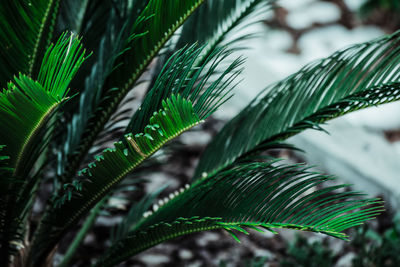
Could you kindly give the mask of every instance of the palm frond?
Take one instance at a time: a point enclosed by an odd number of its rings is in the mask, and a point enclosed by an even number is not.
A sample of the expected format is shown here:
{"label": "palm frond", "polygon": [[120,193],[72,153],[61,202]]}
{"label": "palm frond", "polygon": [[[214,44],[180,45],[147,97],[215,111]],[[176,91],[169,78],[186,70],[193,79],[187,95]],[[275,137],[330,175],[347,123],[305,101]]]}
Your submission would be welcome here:
{"label": "palm frond", "polygon": [[[65,188],[72,189],[65,192],[55,201],[53,208],[46,212],[39,228],[36,234],[35,242],[33,246],[37,250],[32,250],[32,258],[33,262],[37,263],[42,261],[45,254],[56,244],[63,233],[71,226],[76,223],[84,215],[114,187],[118,183],[128,174],[165,144],[182,133],[202,122],[205,116],[208,112],[196,114],[196,107],[200,102],[193,104],[179,95],[175,96],[173,95],[162,103],[163,108],[157,112],[150,118],[149,123],[144,129],[144,132],[135,135],[131,134],[126,135],[123,140],[114,144],[115,148],[107,149],[92,163],[85,169],[80,172],[80,178],[71,186]],[[210,106],[205,106],[205,110],[213,108]],[[208,91],[211,92],[216,88],[213,88]],[[49,232],[51,232],[51,238],[49,238]]]}
{"label": "palm frond", "polygon": [[14,176],[20,176],[25,177],[26,172],[29,171],[37,157],[37,153],[41,151],[40,145],[44,143],[42,141],[45,135],[41,130],[47,128],[43,126],[50,122],[50,119],[55,113],[56,108],[63,102],[45,90],[40,84],[21,74],[12,85],[10,82],[8,89],[0,95],[0,112],[1,124],[0,139],[7,145],[6,152],[10,157],[10,164],[14,169]]}
{"label": "palm frond", "polygon": [[200,231],[216,229],[225,229],[238,241],[235,231],[248,234],[247,229],[254,229],[263,228],[274,232],[274,228],[281,228],[315,232],[326,234],[337,238],[346,240],[347,236],[342,231],[348,228],[361,224],[377,215],[382,210],[381,201],[374,199],[358,199],[362,194],[353,191],[337,192],[348,185],[341,185],[331,186],[321,189],[314,188],[318,185],[334,178],[309,171],[301,165],[286,165],[273,162],[258,162],[238,164],[207,179],[198,180],[190,187],[179,192],[170,200],[162,206],[155,206],[153,211],[141,220],[134,230],[129,233],[125,238],[113,245],[107,253],[96,263],[100,266],[112,266],[150,247],[167,240],[186,234]]}
{"label": "palm frond", "polygon": [[44,56],[37,82],[22,73],[0,93],[0,138],[5,145],[4,152],[9,158],[6,165],[13,172],[1,179],[2,190],[7,193],[2,195],[1,204],[4,208],[7,235],[3,235],[2,248],[9,247],[11,243],[23,244],[18,240],[24,238],[26,220],[33,203],[35,192],[40,181],[38,171],[42,167],[35,165],[47,146],[51,137],[58,109],[67,100],[68,84],[85,58],[79,40],[71,36],[62,35],[57,43],[49,47]]}
{"label": "palm frond", "polygon": [[151,114],[160,108],[162,102],[173,94],[181,94],[183,98],[187,99],[194,103],[194,111],[201,116],[204,120],[231,96],[228,94],[233,87],[232,83],[241,71],[238,67],[242,64],[243,60],[238,58],[225,68],[223,72],[216,75],[216,71],[218,67],[230,53],[230,50],[217,49],[206,59],[202,66],[196,66],[195,63],[198,57],[204,51],[204,46],[199,47],[194,45],[178,50],[166,63],[163,69],[159,75],[153,87],[146,96],[140,107],[132,117],[126,129],[126,132],[137,132],[145,126]]}
{"label": "palm frond", "polygon": [[68,38],[64,34],[56,44],[49,47],[44,57],[37,82],[23,74],[15,78],[14,82],[8,84],[8,88],[3,91],[0,96],[0,114],[1,124],[0,139],[7,145],[6,152],[10,157],[10,166],[15,167],[14,175],[17,176],[25,177],[31,166],[38,156],[38,152],[43,151],[41,145],[46,138],[44,138],[48,133],[41,132],[42,130],[47,131],[49,127],[44,127],[50,120],[51,116],[55,114],[55,111],[65,99],[66,94],[68,91],[68,84],[85,58],[81,50],[81,46],[78,40],[72,36]]}
{"label": "palm frond", "polygon": [[328,58],[309,64],[293,75],[268,88],[254,100],[238,115],[224,127],[205,151],[196,170],[195,177],[200,178],[203,174],[207,175],[230,164],[240,157],[261,149],[270,143],[285,139],[307,128],[321,129],[320,124],[328,120],[358,109],[394,101],[399,99],[400,86],[400,74],[399,70],[400,50],[399,46],[400,31],[395,34],[357,45],[335,53]]}
{"label": "palm frond", "polygon": [[228,42],[230,34],[235,30],[246,27],[248,24],[256,22],[253,18],[259,15],[267,12],[271,7],[275,1],[273,0],[223,0],[212,0],[206,2],[196,10],[184,25],[176,47],[179,48],[189,43],[198,42],[201,44],[206,44],[206,47],[198,59],[200,65],[205,60],[214,49],[226,45],[232,47],[233,43],[244,40],[252,35],[244,35],[239,38],[235,38]]}
{"label": "palm frond", "polygon": [[[239,38],[229,38],[230,34],[239,28],[243,28],[253,23],[257,22],[258,15],[265,13],[269,10],[275,1],[273,0],[218,0],[207,1],[198,8],[182,27],[182,31],[176,44],[170,45],[158,62],[157,68],[161,69],[169,57],[175,52],[189,44],[198,42],[200,45],[204,45],[202,53],[197,56],[195,66],[202,66],[215,51],[227,47],[234,47],[234,43],[250,38],[254,34],[248,34],[244,35]],[[153,83],[156,81],[153,78]],[[237,49],[230,49],[232,51]]]}
{"label": "palm frond", "polygon": [[2,87],[15,75],[20,72],[30,76],[35,76],[38,70],[41,58],[50,41],[52,35],[53,27],[57,14],[59,0],[35,0],[31,1],[15,0],[3,0],[0,9],[0,63],[1,67],[0,72],[0,87]]}
{"label": "palm frond", "polygon": [[134,37],[141,36],[140,38],[130,38],[121,52],[115,63],[113,71],[107,78],[102,90],[103,94],[102,100],[95,112],[88,121],[87,127],[82,136],[78,149],[70,159],[68,164],[69,168],[66,173],[67,178],[73,176],[80,162],[110,117],[116,110],[123,97],[131,90],[140,76],[146,69],[148,65],[167,41],[178,28],[204,0],[178,1],[180,0],[165,1],[151,0],[133,25],[129,25],[130,36]]}
{"label": "palm frond", "polygon": [[[140,129],[145,133],[133,135],[128,133],[120,142],[115,143],[115,149],[106,149],[89,167],[81,172],[82,178],[64,186],[67,190],[56,200],[55,207],[46,212],[42,225],[39,229],[37,241],[39,248],[43,238],[48,242],[48,233],[50,225],[56,226],[55,242],[66,229],[75,223],[118,183],[128,174],[171,139],[173,139],[181,133],[200,123],[219,107],[229,96],[233,81],[240,72],[237,68],[243,60],[239,59],[230,64],[225,72],[218,75],[212,82],[207,82],[216,66],[226,57],[226,53],[215,54],[209,71],[202,75],[202,69],[193,68],[192,64],[196,56],[201,50],[194,46],[181,50],[179,56],[171,58],[172,63],[167,65],[159,77],[159,81],[153,92],[146,97],[143,106],[146,112],[137,116],[139,125],[147,118],[147,124]],[[39,261],[42,254],[53,245],[50,241],[43,251],[33,253]],[[80,197],[74,193],[77,188],[86,191]],[[197,73],[191,79],[187,79],[191,72]],[[153,110],[159,104],[161,100],[161,110]],[[93,180],[97,181],[95,183],[89,182]],[[152,118],[148,114],[153,114]],[[175,97],[174,93],[178,93]]]}
{"label": "palm frond", "polygon": [[60,14],[58,23],[59,31],[67,29],[84,37],[83,42],[89,51],[93,51],[93,55],[80,70],[76,82],[72,84],[74,90],[72,93],[80,92],[77,101],[70,101],[63,111],[68,122],[65,128],[59,129],[62,141],[60,151],[57,156],[58,158],[57,178],[54,182],[59,183],[71,182],[73,177],[64,173],[72,173],[75,167],[67,162],[68,160],[73,161],[76,157],[75,151],[78,150],[80,142],[82,136],[86,135],[85,130],[89,120],[96,111],[98,106],[102,101],[106,91],[101,92],[112,88],[105,88],[104,83],[106,79],[117,65],[115,61],[124,51],[129,40],[135,38],[131,34],[131,29],[132,25],[139,16],[146,4],[146,1],[124,1],[98,0],[74,1],[62,1],[60,8]]}
{"label": "palm frond", "polygon": [[[94,68],[94,64],[101,65],[98,61],[104,61],[104,55],[110,55],[105,57],[114,65],[114,61],[118,54],[122,53],[131,36],[133,31],[131,29],[146,5],[148,1],[138,0],[131,1],[119,0],[90,0],[80,1],[73,0],[61,2],[59,19],[58,24],[59,32],[70,31],[82,37],[82,41],[88,51],[92,51],[93,55],[81,70],[77,80],[83,80],[90,75]],[[81,93],[83,89],[83,84],[75,83],[73,87],[77,89]],[[111,71],[107,71],[103,75],[107,77]]]}
{"label": "palm frond", "polygon": [[[79,76],[83,78],[86,73],[85,83],[79,85],[75,88],[79,93],[79,104],[70,106],[74,109],[69,113],[73,113],[69,122],[66,126],[64,138],[63,146],[58,154],[58,168],[57,172],[60,177],[68,168],[73,170],[72,166],[68,166],[68,156],[70,161],[77,156],[73,153],[78,149],[81,137],[84,136],[85,129],[90,118],[95,113],[97,106],[102,102],[102,88],[107,76],[112,72],[115,61],[123,47],[127,37],[123,30],[116,34],[116,29],[122,29],[124,25],[117,16],[115,11],[108,16],[107,26],[100,40],[96,40],[98,47],[94,47],[94,60],[90,62],[88,68],[83,70],[83,74]],[[61,177],[61,182],[70,182],[70,180],[66,180],[66,175]],[[89,22],[97,24],[97,20]]]}

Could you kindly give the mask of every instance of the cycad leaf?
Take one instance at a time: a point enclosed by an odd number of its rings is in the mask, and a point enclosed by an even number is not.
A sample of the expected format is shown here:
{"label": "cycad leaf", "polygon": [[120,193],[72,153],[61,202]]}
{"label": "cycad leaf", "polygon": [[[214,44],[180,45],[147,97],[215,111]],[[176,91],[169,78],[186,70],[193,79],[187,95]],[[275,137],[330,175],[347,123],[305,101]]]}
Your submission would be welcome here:
{"label": "cycad leaf", "polygon": [[179,27],[204,0],[189,0],[185,1],[175,0],[166,1],[150,0],[145,9],[133,25],[129,25],[131,32],[130,36],[135,37],[139,34],[141,38],[131,38],[121,52],[119,57],[116,61],[114,67],[114,71],[108,76],[102,90],[103,94],[102,101],[98,106],[95,113],[91,117],[88,122],[88,126],[82,136],[77,152],[70,158],[68,170],[66,176],[73,176],[80,162],[91,146],[95,139],[111,116],[116,110],[122,99],[127,93],[133,87],[140,76],[146,69],[148,65],[165,43]]}
{"label": "cycad leaf", "polygon": [[235,60],[220,73],[216,71],[219,66],[230,53],[229,50],[218,49],[214,50],[204,62],[201,66],[195,65],[196,60],[203,51],[205,46],[192,45],[178,50],[166,63],[163,69],[159,75],[153,87],[146,96],[142,103],[140,108],[134,114],[126,130],[128,132],[137,132],[145,126],[152,113],[160,108],[162,102],[173,94],[178,94],[194,103],[195,112],[205,119],[230,97],[227,95],[234,85],[232,83],[241,71],[238,67],[242,64],[243,60],[239,58]]}
{"label": "cycad leaf", "polygon": [[38,154],[43,148],[39,146],[46,135],[46,126],[57,107],[61,104],[64,99],[68,89],[68,84],[84,60],[84,56],[81,50],[81,46],[76,38],[67,38],[64,34],[56,44],[48,49],[43,60],[40,70],[38,82],[34,81],[25,75],[21,74],[13,83],[9,83],[8,88],[3,91],[0,95],[0,117],[1,123],[0,138],[6,146],[6,154],[10,156],[10,166],[16,169],[13,174],[24,177],[32,164],[31,160],[37,159]]}
{"label": "cycad leaf", "polygon": [[[60,32],[66,31],[70,31],[82,37],[87,50],[92,51],[93,55],[81,70],[79,74],[79,81],[83,80],[90,75],[94,68],[102,69],[101,64],[112,64],[115,68],[114,62],[115,58],[122,52],[132,36],[132,26],[146,5],[148,1],[136,0],[131,1],[91,0],[70,0],[61,2],[58,26]],[[77,91],[82,92],[85,84],[77,83],[73,86]],[[105,79],[101,79],[100,89],[95,86],[92,90],[100,91]],[[110,74],[111,69],[106,71],[102,74],[105,78]]]}
{"label": "cycad leaf", "polygon": [[61,99],[55,98],[51,93],[46,91],[41,85],[24,75],[20,75],[13,84],[9,84],[8,89],[3,92],[0,96],[0,118],[1,122],[0,139],[7,145],[6,152],[10,157],[9,165],[15,169],[14,174],[19,176],[26,174],[26,170],[30,171],[28,166],[32,166],[32,162],[29,163],[30,159],[37,159],[32,153],[40,151],[37,147],[43,137],[38,135],[43,126],[46,124],[58,105],[61,103]]}
{"label": "cycad leaf", "polygon": [[[86,192],[79,197],[75,196],[70,201],[64,202],[72,197],[71,191],[67,190],[56,202],[56,206],[62,205],[49,210],[44,217],[43,222],[38,232],[37,245],[39,252],[33,251],[34,261],[41,261],[43,256],[56,243],[48,242],[48,230],[49,226],[55,226],[54,242],[72,225],[90,210],[109,190],[146,159],[167,142],[183,132],[196,125],[206,118],[229,97],[229,93],[232,88],[231,84],[240,71],[235,68],[242,62],[239,58],[231,64],[224,73],[220,74],[211,82],[207,83],[215,68],[211,66],[209,71],[203,76],[199,76],[202,72],[193,67],[182,58],[176,57],[171,65],[167,65],[160,75],[160,85],[157,89],[157,95],[152,100],[161,101],[163,109],[147,120],[148,125],[143,127],[144,133],[133,136],[129,133],[122,141],[115,144],[115,148],[106,150],[97,160],[81,173],[83,178],[73,182],[72,186],[64,185],[71,189],[78,187]],[[140,115],[140,123],[152,113],[151,102],[145,101],[149,108],[144,115]],[[226,53],[214,59],[213,65],[216,65],[225,58]],[[198,76],[187,79],[190,72],[195,72]],[[193,51],[184,56],[189,57],[193,55]],[[87,182],[95,179],[95,183]],[[47,239],[44,243],[40,238]],[[42,244],[47,243],[46,247],[42,247]],[[175,97],[173,93],[178,93]]]}
{"label": "cycad leaf", "polygon": [[231,33],[239,28],[244,28],[250,24],[257,21],[249,18],[258,17],[257,14],[262,14],[266,12],[275,1],[273,0],[218,0],[211,0],[204,3],[190,16],[183,26],[176,45],[172,45],[159,59],[157,68],[161,69],[170,55],[188,44],[197,43],[204,46],[201,52],[197,57],[193,65],[199,67],[204,65],[212,54],[224,47],[233,47],[233,43],[247,39],[254,34],[248,34],[238,38],[228,38]]}
{"label": "cycad leaf", "polygon": [[210,0],[212,1],[207,1],[197,9],[184,25],[177,46],[179,48],[189,43],[198,42],[201,44],[207,44],[203,52],[197,60],[201,64],[206,59],[213,50],[224,45],[232,46],[232,43],[245,39],[250,36],[245,35],[240,38],[236,38],[227,43],[229,34],[240,27],[246,27],[246,22],[254,22],[254,20],[247,20],[251,17],[257,17],[257,14],[267,13],[267,11],[275,1],[271,0]]}
{"label": "cycad leaf", "polygon": [[[4,152],[9,158],[6,163],[11,173],[5,177],[1,176],[1,187],[6,193],[1,196],[2,213],[4,213],[7,234],[2,236],[2,249],[11,246],[10,244],[21,244],[20,240],[24,240],[25,224],[26,220],[33,203],[35,192],[40,181],[39,177],[36,172],[42,166],[35,166],[35,172],[32,171],[35,164],[49,142],[58,108],[67,99],[65,95],[68,90],[68,84],[84,59],[79,40],[73,37],[67,38],[64,34],[55,45],[48,48],[39,72],[39,82],[35,81],[23,74],[16,77],[0,95],[0,140],[6,145]],[[8,249],[5,249],[2,258],[1,266],[9,256]]]}
{"label": "cycad leaf", "polygon": [[204,152],[195,174],[196,178],[212,173],[228,165],[247,153],[253,152],[272,142],[284,139],[305,129],[310,128],[322,129],[317,125],[323,122],[354,110],[393,101],[399,99],[400,85],[400,50],[399,45],[400,31],[395,34],[357,45],[335,53],[329,57],[306,66],[296,73],[284,80],[268,88],[238,115],[226,125]]}
{"label": "cycad leaf", "polygon": [[[77,156],[73,154],[78,148],[80,139],[84,134],[89,118],[94,114],[97,106],[102,102],[102,89],[107,76],[112,72],[115,61],[119,54],[124,48],[125,43],[129,37],[126,30],[133,13],[126,10],[117,10],[117,8],[111,1],[94,0],[85,2],[83,14],[80,15],[78,26],[74,30],[83,35],[85,45],[88,45],[93,52],[93,57],[86,63],[84,68],[79,71],[74,90],[79,92],[79,103],[70,103],[65,113],[73,113],[72,117],[67,125],[65,130],[61,130],[64,134],[64,140],[58,156],[58,175],[61,176],[61,182],[70,182],[73,177],[69,177],[69,180],[65,181],[66,175],[63,174],[66,168],[73,169],[73,165],[68,165],[68,155],[72,161]],[[77,15],[73,13],[68,9],[68,5],[77,6],[81,5],[80,1],[63,2],[62,18],[72,16],[71,20]],[[122,11],[130,15],[122,18],[120,16]],[[121,1],[117,3],[127,5],[128,3]],[[99,24],[105,27],[98,27]],[[84,80],[84,83],[78,81]]]}
{"label": "cycad leaf", "polygon": [[[99,201],[118,183],[129,173],[166,143],[183,132],[198,124],[202,121],[202,117],[196,114],[190,101],[185,100],[180,95],[176,96],[172,95],[171,98],[163,102],[163,109],[155,113],[150,119],[149,124],[145,127],[144,132],[136,135],[129,134],[125,136],[123,141],[115,143],[115,147],[111,149],[106,149],[101,155],[97,157],[95,162],[91,163],[88,168],[81,171],[79,181],[74,185],[80,189],[66,192],[56,200],[54,208],[47,212],[43,220],[37,236],[45,239],[43,240],[36,238],[34,247],[38,248],[32,254],[34,262],[40,261],[46,252],[54,246],[60,236],[64,231],[75,223],[95,205]],[[51,232],[52,240],[48,238],[49,232]],[[51,227],[53,231],[49,230]]]}
{"label": "cycad leaf", "polygon": [[59,0],[33,0],[29,1],[21,0],[4,0],[0,6],[0,67],[0,87],[2,87],[15,75],[20,72],[32,76],[38,69],[38,65],[44,52],[50,41],[52,34],[53,27],[56,17],[58,8]]}
{"label": "cycad leaf", "polygon": [[377,215],[383,209],[377,199],[359,200],[360,193],[351,191],[337,192],[338,189],[344,189],[346,185],[331,186],[321,189],[314,189],[318,185],[333,178],[309,171],[300,165],[281,165],[274,162],[268,163],[248,163],[238,164],[207,179],[198,180],[189,188],[181,191],[178,195],[162,206],[157,208],[150,216],[143,218],[136,228],[128,234],[125,238],[114,245],[97,264],[101,266],[111,266],[161,242],[189,233],[220,228],[228,231],[237,239],[235,231],[247,233],[246,228],[252,229],[263,228],[273,231],[272,228],[282,228],[316,232],[325,234],[342,239],[346,239],[346,235],[342,231],[348,228],[361,224]]}

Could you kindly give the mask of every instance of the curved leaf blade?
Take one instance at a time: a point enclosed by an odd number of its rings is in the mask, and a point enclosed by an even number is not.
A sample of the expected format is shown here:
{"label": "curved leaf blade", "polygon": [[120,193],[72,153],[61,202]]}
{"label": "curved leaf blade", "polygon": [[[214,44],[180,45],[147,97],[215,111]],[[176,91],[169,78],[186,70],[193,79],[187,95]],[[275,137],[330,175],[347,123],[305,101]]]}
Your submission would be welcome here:
{"label": "curved leaf blade", "polygon": [[[202,122],[202,120],[194,111],[191,103],[178,95],[172,97],[163,103],[163,109],[153,115],[150,120],[150,124],[144,128],[144,132],[135,135],[131,134],[127,134],[122,141],[115,143],[113,148],[107,149],[92,163],[85,169],[80,172],[80,177],[73,184],[64,186],[65,190],[60,197],[55,200],[54,205],[48,212],[46,212],[36,235],[32,257],[33,262],[40,262],[46,253],[56,244],[63,233],[84,215],[130,172],[132,171],[166,143],[180,134]],[[52,238],[48,239],[50,231]]]}
{"label": "curved leaf blade", "polygon": [[113,245],[97,264],[107,266],[118,263],[154,245],[181,235],[201,231],[215,229],[225,229],[238,240],[235,231],[247,233],[246,229],[265,229],[275,232],[273,228],[280,228],[316,232],[326,234],[337,238],[346,240],[347,236],[342,231],[371,219],[382,211],[381,201],[374,199],[358,199],[362,194],[353,191],[347,192],[337,192],[338,189],[344,188],[348,185],[331,186],[321,189],[315,189],[315,186],[333,178],[309,171],[301,165],[278,165],[276,161],[267,163],[258,162],[238,164],[207,179],[198,180],[186,190],[181,190],[179,194],[160,207],[156,207],[153,212],[148,212],[134,229],[123,239]]}
{"label": "curved leaf blade", "polygon": [[0,63],[1,67],[0,72],[0,86],[4,86],[13,76],[20,72],[30,76],[34,75],[38,68],[41,58],[51,39],[54,24],[57,14],[59,0],[37,0],[27,1],[19,0],[15,1],[5,0],[0,7]]}
{"label": "curved leaf blade", "polygon": [[399,96],[400,69],[400,31],[395,34],[357,45],[336,53],[325,59],[309,64],[296,73],[266,89],[233,119],[228,123],[205,150],[195,173],[195,178],[199,179],[203,174],[208,175],[229,165],[239,158],[262,149],[269,143],[285,139],[307,128],[313,128],[320,129],[319,124],[354,110],[397,100]]}
{"label": "curved leaf blade", "polygon": [[131,28],[132,37],[121,52],[119,58],[115,61],[114,70],[107,78],[102,89],[104,94],[94,113],[88,121],[86,130],[83,134],[78,147],[76,153],[69,157],[69,162],[65,177],[72,177],[79,167],[79,163],[88,151],[95,139],[111,116],[116,110],[123,97],[132,89],[142,73],[146,70],[147,66],[173,34],[204,0],[195,0],[181,1],[177,0],[165,1],[151,0],[142,13]]}

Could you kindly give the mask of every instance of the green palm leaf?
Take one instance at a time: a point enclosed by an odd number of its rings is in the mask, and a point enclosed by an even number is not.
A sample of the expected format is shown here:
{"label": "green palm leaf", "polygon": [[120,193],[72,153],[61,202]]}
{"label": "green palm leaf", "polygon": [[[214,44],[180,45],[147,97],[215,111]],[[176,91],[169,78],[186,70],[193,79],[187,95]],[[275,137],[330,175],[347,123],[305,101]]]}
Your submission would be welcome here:
{"label": "green palm leaf", "polygon": [[182,27],[182,31],[176,44],[171,46],[160,58],[157,68],[161,69],[168,57],[175,52],[188,44],[197,42],[204,46],[203,51],[197,56],[195,66],[202,66],[212,54],[224,47],[233,47],[234,43],[250,38],[254,34],[248,34],[238,38],[229,38],[230,34],[235,30],[245,27],[252,23],[256,22],[252,17],[259,17],[258,15],[267,12],[275,1],[273,0],[242,0],[238,1],[234,0],[213,0],[207,1],[198,8]]}
{"label": "green palm leaf", "polygon": [[[159,81],[154,89],[155,94],[150,94],[144,101],[143,106],[146,110],[146,115],[140,115],[139,123],[143,123],[143,118],[148,118],[147,125],[143,126],[141,134],[132,135],[132,133],[128,134],[119,142],[115,143],[115,148],[105,150],[89,167],[80,172],[80,178],[69,185],[63,185],[67,190],[55,201],[55,207],[49,209],[45,214],[35,238],[35,246],[39,249],[31,251],[34,262],[41,262],[42,256],[52,248],[64,232],[84,215],[121,180],[166,143],[185,131],[198,124],[206,118],[229,97],[229,93],[232,88],[231,83],[241,71],[236,68],[242,63],[241,58],[230,64],[225,72],[220,74],[212,82],[208,82],[213,70],[225,57],[226,53],[215,55],[213,67],[203,75],[202,71],[192,66],[193,58],[202,48],[196,50],[194,46],[182,51],[182,56],[173,57],[171,64],[166,67],[159,77]],[[154,101],[148,102],[148,99],[160,101],[162,109],[150,116],[147,108],[152,108]],[[49,240],[48,235],[49,229],[54,226],[53,238]],[[83,193],[75,194],[75,189],[82,189]],[[198,75],[188,76],[194,72]],[[175,97],[173,93],[179,93]]]}
{"label": "green palm leaf", "polygon": [[45,55],[43,61],[39,74],[38,81],[35,81],[25,75],[21,74],[14,82],[8,84],[8,89],[5,89],[0,95],[0,118],[1,122],[0,139],[7,145],[6,152],[10,157],[10,164],[14,169],[14,176],[26,177],[27,173],[38,155],[34,153],[42,151],[41,144],[47,134],[42,132],[47,130],[46,124],[50,121],[51,116],[55,114],[55,111],[66,98],[65,97],[68,91],[68,85],[79,67],[84,61],[84,55],[81,51],[81,46],[78,40],[72,36],[68,38],[64,34],[55,45],[50,46]]}
{"label": "green palm leaf", "polygon": [[[126,33],[122,30],[128,19],[122,20],[117,16],[117,12],[110,7],[111,3],[99,5],[98,0],[88,2],[88,9],[85,21],[83,22],[81,31],[86,35],[85,44],[89,43],[93,50],[93,57],[77,77],[74,90],[79,91],[79,103],[73,103],[68,106],[68,112],[73,114],[71,119],[63,132],[64,136],[63,146],[58,154],[58,168],[57,173],[61,178],[61,182],[71,182],[72,177],[67,177],[63,174],[68,167],[68,157],[75,158],[74,152],[78,149],[80,140],[84,133],[89,120],[102,100],[102,88],[107,77],[113,70],[115,61],[119,54],[123,48],[127,38]],[[95,25],[102,24],[104,18],[108,19],[103,33],[98,33],[99,29],[94,30]],[[83,78],[85,82],[78,84]],[[119,33],[114,29],[120,29]],[[108,11],[110,14],[103,14]],[[68,169],[73,169],[70,165]]]}
{"label": "green palm leaf", "polygon": [[[129,233],[125,238],[114,244],[106,254],[97,262],[98,266],[112,266],[152,246],[175,237],[195,232],[216,229],[225,229],[238,241],[235,231],[247,233],[246,228],[253,229],[263,228],[274,232],[273,228],[282,228],[316,232],[347,240],[343,230],[361,224],[377,215],[382,209],[380,200],[374,199],[363,200],[359,199],[360,193],[351,191],[337,193],[338,189],[345,188],[346,185],[331,186],[319,190],[314,187],[334,178],[309,171],[300,165],[283,165],[273,161],[268,163],[242,163],[218,173],[212,177],[196,181],[190,188],[183,190],[161,207],[155,207],[155,210],[141,220],[134,230]],[[311,189],[316,189],[311,193],[307,193]]]}
{"label": "green palm leaf", "polygon": [[251,34],[242,36],[229,41],[229,34],[239,28],[245,28],[248,24],[256,22],[252,18],[267,12],[275,1],[273,0],[223,0],[212,0],[206,2],[196,10],[184,25],[178,42],[176,47],[180,48],[188,43],[198,42],[207,46],[197,61],[201,64],[205,60],[214,49],[227,45],[231,47],[234,42],[241,41],[251,36]]}
{"label": "green palm leaf", "polygon": [[284,80],[268,88],[245,108],[242,112],[226,125],[204,152],[195,174],[196,178],[212,173],[230,164],[240,157],[263,149],[273,142],[285,139],[305,129],[310,128],[321,129],[318,125],[328,120],[358,109],[394,101],[399,99],[400,85],[400,74],[399,69],[400,51],[399,46],[400,32],[365,43],[359,44],[335,53],[329,57],[306,66],[296,73]]}
{"label": "green palm leaf", "polygon": [[33,164],[31,160],[36,160],[37,156],[30,153],[42,150],[37,147],[41,142],[44,135],[38,135],[43,127],[49,120],[61,102],[61,99],[54,97],[51,93],[46,91],[39,83],[34,81],[26,76],[21,74],[12,84],[10,83],[7,90],[0,95],[0,114],[1,124],[0,139],[7,145],[6,152],[10,157],[10,166],[14,168],[14,176],[19,176],[24,177],[30,169]]}
{"label": "green palm leaf", "polygon": [[[1,177],[2,190],[7,193],[1,196],[1,200],[5,219],[4,223],[8,233],[2,237],[2,248],[10,247],[10,242],[21,243],[17,240],[23,239],[25,230],[24,224],[32,206],[35,192],[40,181],[39,176],[36,170],[40,170],[41,166],[34,166],[46,148],[50,140],[57,111],[67,99],[68,85],[79,67],[85,59],[79,40],[71,36],[62,35],[57,43],[49,47],[44,56],[37,82],[22,73],[0,94],[0,138],[6,146],[3,150],[4,154],[8,156],[7,167],[12,171],[7,175]],[[3,263],[9,256],[6,248],[2,257]]]}
{"label": "green palm leaf", "polygon": [[151,0],[136,21],[133,26],[129,25],[130,35],[146,33],[145,35],[135,39],[130,38],[115,63],[113,71],[106,80],[102,90],[103,94],[103,100],[98,106],[95,113],[89,120],[85,131],[83,135],[76,153],[70,158],[66,174],[67,178],[73,176],[80,162],[110,117],[116,110],[121,100],[134,85],[140,76],[146,69],[148,65],[167,41],[178,28],[204,0],[193,0],[183,1],[175,0],[165,1]]}
{"label": "green palm leaf", "polygon": [[[132,117],[126,129],[126,132],[137,132],[145,126],[153,112],[157,111],[161,106],[162,101],[168,98],[173,94],[180,94],[185,98],[196,103],[195,110],[201,117],[206,118],[230,97],[224,94],[230,92],[226,88],[233,87],[232,83],[241,71],[238,67],[243,63],[243,59],[236,59],[229,65],[225,67],[221,74],[216,75],[218,67],[230,53],[230,50],[216,49],[209,56],[199,67],[196,63],[198,58],[203,52],[206,46],[197,47],[197,45],[193,45],[179,50],[166,62],[164,69],[162,70],[153,87],[146,96],[139,108]],[[212,105],[213,109],[209,109]]]}
{"label": "green palm leaf", "polygon": [[[38,236],[46,239],[44,240],[37,240],[36,247],[40,246],[41,241],[47,246],[43,249],[49,249],[57,240],[49,240],[48,236],[51,226],[54,230],[52,236],[57,238],[69,227],[75,223],[99,201],[119,182],[130,172],[166,143],[180,134],[200,123],[203,120],[194,111],[192,103],[179,96],[173,96],[163,103],[163,109],[153,115],[150,120],[150,124],[144,128],[144,132],[136,135],[129,134],[124,137],[124,142],[121,141],[114,144],[114,148],[105,150],[101,155],[97,157],[95,162],[91,163],[88,168],[80,172],[80,179],[76,186],[79,190],[65,192],[55,203],[55,207],[45,214],[48,215],[43,218],[43,224],[39,231]],[[36,261],[43,251],[35,251],[33,260]],[[40,230],[46,232],[41,234]]]}
{"label": "green palm leaf", "polygon": [[[62,1],[60,5],[60,11],[58,23],[58,32],[70,31],[82,37],[82,41],[85,45],[86,49],[93,52],[93,55],[83,67],[78,75],[78,80],[80,81],[86,78],[97,68],[103,64],[108,59],[115,68],[114,62],[115,58],[126,49],[127,44],[133,40],[129,40],[133,33],[134,24],[146,5],[148,1],[138,0],[130,1],[120,0],[116,1],[112,0],[70,0],[68,1]],[[76,91],[82,92],[86,84],[77,83],[73,86]],[[89,89],[100,91],[105,79],[103,79],[99,90],[96,86]],[[110,74],[111,69],[102,74],[106,77]],[[112,88],[103,88],[107,90]]]}
{"label": "green palm leaf", "polygon": [[0,9],[0,63],[1,67],[0,72],[0,86],[2,87],[15,75],[19,72],[21,72],[29,76],[35,75],[39,68],[40,61],[45,50],[49,44],[52,35],[53,27],[57,14],[59,0],[34,0],[30,1],[18,0],[3,0]]}

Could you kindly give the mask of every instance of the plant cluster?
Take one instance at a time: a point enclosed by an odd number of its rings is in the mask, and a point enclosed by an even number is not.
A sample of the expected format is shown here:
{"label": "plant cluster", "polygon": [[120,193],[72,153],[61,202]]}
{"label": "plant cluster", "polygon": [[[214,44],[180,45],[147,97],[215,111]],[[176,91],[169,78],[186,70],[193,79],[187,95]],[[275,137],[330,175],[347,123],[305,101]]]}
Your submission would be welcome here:
{"label": "plant cluster", "polygon": [[[229,99],[241,73],[242,58],[232,59],[241,42],[252,35],[229,39],[233,32],[248,25],[273,6],[274,1],[256,0],[68,0],[4,0],[0,8],[0,87],[0,141],[0,266],[44,266],[53,264],[58,245],[69,231],[83,223],[60,264],[68,267],[81,242],[112,195],[140,181],[141,166],[151,163],[152,156],[182,133],[201,124],[219,107]],[[154,204],[160,191],[146,193],[140,201],[134,204],[123,221],[112,230],[110,246],[98,259],[93,259],[94,266],[113,266],[155,245],[179,236],[206,230],[223,229],[239,241],[239,233],[248,234],[249,230],[276,232],[279,228],[318,232],[347,241],[345,230],[375,217],[383,210],[380,199],[366,199],[362,193],[344,189],[347,185],[318,187],[334,177],[314,172],[302,164],[290,164],[268,156],[263,152],[278,148],[294,148],[284,142],[287,138],[307,129],[321,129],[320,124],[352,111],[394,101],[400,98],[399,46],[400,32],[355,45],[306,66],[287,78],[266,88],[218,133],[203,154],[190,184]],[[128,93],[138,87],[139,79],[151,66],[149,86],[140,106],[131,117],[121,105]],[[38,195],[50,183],[51,191],[39,221],[32,220],[32,210]],[[96,141],[106,145],[111,140],[116,143],[99,152]]]}

